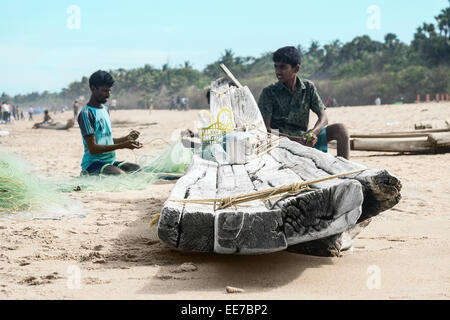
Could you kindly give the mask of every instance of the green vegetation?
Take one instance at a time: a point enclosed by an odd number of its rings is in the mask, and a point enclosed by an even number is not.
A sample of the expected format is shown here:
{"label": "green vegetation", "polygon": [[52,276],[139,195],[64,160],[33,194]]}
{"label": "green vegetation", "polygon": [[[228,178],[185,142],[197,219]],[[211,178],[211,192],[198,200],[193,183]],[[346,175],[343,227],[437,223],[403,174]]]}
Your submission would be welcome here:
{"label": "green vegetation", "polygon": [[[414,102],[417,94],[426,95],[444,94],[450,92],[450,6],[440,12],[436,17],[436,25],[425,23],[416,30],[413,41],[409,44],[402,43],[393,32],[386,35],[383,42],[374,41],[367,35],[360,36],[345,44],[337,40],[323,46],[314,41],[307,50],[298,45],[303,57],[301,77],[314,80],[324,101],[328,96],[335,97],[340,105],[358,105],[373,104],[376,97],[380,97],[383,103],[393,103],[403,98],[404,102]],[[166,64],[160,69],[147,65],[142,68],[128,70],[120,69],[111,71],[116,81],[112,98],[118,99],[118,106],[134,108],[138,107],[169,108],[171,96],[187,96],[191,107],[206,107],[205,90],[211,81],[223,75],[219,68],[219,63],[224,63],[244,85],[248,85],[257,100],[263,87],[275,81],[271,53],[266,53],[258,58],[237,56],[228,48],[218,60],[206,66],[203,71],[194,70],[187,60],[182,66],[172,67]],[[25,106],[71,106],[72,101],[81,96],[89,97],[88,78],[83,77],[81,81],[73,83],[59,93],[34,93],[9,97],[5,93],[0,97],[2,101],[6,100]]]}

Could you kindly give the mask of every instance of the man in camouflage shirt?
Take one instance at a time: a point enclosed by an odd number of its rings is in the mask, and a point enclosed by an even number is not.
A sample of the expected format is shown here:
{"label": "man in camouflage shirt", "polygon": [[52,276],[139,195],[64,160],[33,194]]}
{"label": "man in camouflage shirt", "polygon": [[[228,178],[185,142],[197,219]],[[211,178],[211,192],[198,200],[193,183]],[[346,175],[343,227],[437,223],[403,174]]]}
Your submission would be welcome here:
{"label": "man in camouflage shirt", "polygon": [[[350,148],[349,147],[349,136],[345,127],[343,124],[334,124],[327,126],[328,122],[328,118],[325,111],[326,108],[321,99],[312,81],[297,78],[297,74],[300,70],[301,62],[300,52],[294,47],[284,47],[276,51],[273,56],[275,71],[278,82],[263,89],[258,104],[267,128],[269,131],[278,130],[281,136],[285,136],[292,140],[311,147],[327,152],[327,143],[333,140],[337,140],[337,155],[349,159]],[[318,115],[318,119],[313,128],[308,131],[309,117],[309,111],[311,110]]]}

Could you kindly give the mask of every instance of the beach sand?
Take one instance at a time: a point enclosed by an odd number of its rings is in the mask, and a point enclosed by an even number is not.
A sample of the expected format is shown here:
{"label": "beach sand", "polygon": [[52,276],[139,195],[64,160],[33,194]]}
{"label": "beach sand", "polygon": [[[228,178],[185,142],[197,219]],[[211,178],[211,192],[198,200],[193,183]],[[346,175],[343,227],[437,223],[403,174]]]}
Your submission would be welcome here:
{"label": "beach sand", "polygon": [[[450,299],[450,154],[405,155],[381,152],[352,152],[351,160],[373,168],[386,169],[401,179],[403,185],[401,202],[392,209],[382,213],[356,238],[353,251],[345,252],[341,258],[323,258],[284,252],[255,256],[247,256],[185,253],[177,251],[158,241],[155,228],[149,228],[149,222],[161,209],[175,183],[165,181],[150,185],[145,190],[116,193],[100,192],[73,192],[68,196],[81,204],[86,214],[85,218],[56,221],[0,220],[0,299],[281,299],[286,300],[309,299]],[[37,175],[43,178],[65,178],[79,176],[83,147],[78,125],[68,131],[31,130],[32,122],[20,121],[14,124],[0,125],[1,129],[9,130],[10,136],[0,138],[0,150],[15,153],[29,162]],[[450,103],[422,103],[424,104],[330,108],[328,112],[330,123],[342,122],[347,125],[351,133],[383,132],[413,130],[415,123],[424,120],[450,119]],[[140,130],[145,148],[136,151],[122,150],[117,152],[117,159],[133,161],[141,155],[161,153],[168,145],[161,138],[168,141],[177,136],[177,129],[193,128],[199,111],[121,111],[111,111],[114,137],[122,136],[132,129]],[[73,115],[70,111],[51,115],[58,121],[64,122]],[[246,292],[235,294],[226,294],[226,285],[241,288]]]}

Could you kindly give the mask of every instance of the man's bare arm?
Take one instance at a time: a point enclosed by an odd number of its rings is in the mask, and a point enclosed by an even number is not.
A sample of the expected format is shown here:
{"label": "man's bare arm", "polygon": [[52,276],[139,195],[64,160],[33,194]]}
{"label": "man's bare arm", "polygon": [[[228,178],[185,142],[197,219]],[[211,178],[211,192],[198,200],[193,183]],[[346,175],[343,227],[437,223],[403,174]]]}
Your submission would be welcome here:
{"label": "man's bare arm", "polygon": [[312,129],[308,130],[308,132],[312,133],[317,136],[321,131],[324,128],[328,125],[328,117],[324,109],[319,111],[321,112],[317,113],[318,119]]}
{"label": "man's bare arm", "polygon": [[[277,134],[281,137],[286,137],[293,141],[303,144],[305,144],[306,141],[304,137],[295,136],[291,136],[287,134],[282,133],[278,131]],[[276,130],[274,129],[271,128],[271,119],[269,118],[263,118],[264,122],[266,126],[267,131],[271,133]]]}
{"label": "man's bare arm", "polygon": [[138,142],[133,140],[127,140],[123,142],[117,143],[112,144],[114,145],[98,145],[96,142],[95,137],[96,136],[92,135],[85,138],[86,143],[90,154],[96,154],[108,152],[120,149],[132,149],[130,150],[142,148],[142,144]]}

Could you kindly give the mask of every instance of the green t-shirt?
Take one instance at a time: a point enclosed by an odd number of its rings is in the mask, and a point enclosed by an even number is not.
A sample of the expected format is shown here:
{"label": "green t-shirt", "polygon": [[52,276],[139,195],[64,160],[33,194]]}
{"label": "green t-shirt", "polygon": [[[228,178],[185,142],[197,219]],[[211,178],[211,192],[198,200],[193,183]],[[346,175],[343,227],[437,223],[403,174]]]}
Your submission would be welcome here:
{"label": "green t-shirt", "polygon": [[86,143],[85,138],[89,136],[95,135],[95,140],[98,145],[113,145],[114,141],[112,136],[110,116],[108,108],[104,106],[97,108],[85,105],[78,116],[78,122],[83,139],[84,149],[84,155],[82,161],[82,170],[87,170],[94,162],[99,161],[114,164],[116,157],[116,153],[113,151],[96,154],[90,154]]}
{"label": "green t-shirt", "polygon": [[311,81],[297,78],[296,89],[293,93],[284,85],[279,82],[271,85],[263,89],[259,99],[258,105],[263,117],[271,119],[271,129],[277,129],[282,133],[294,136],[299,136],[308,130],[309,118],[309,109],[317,114],[322,110],[326,109],[314,85]]}

